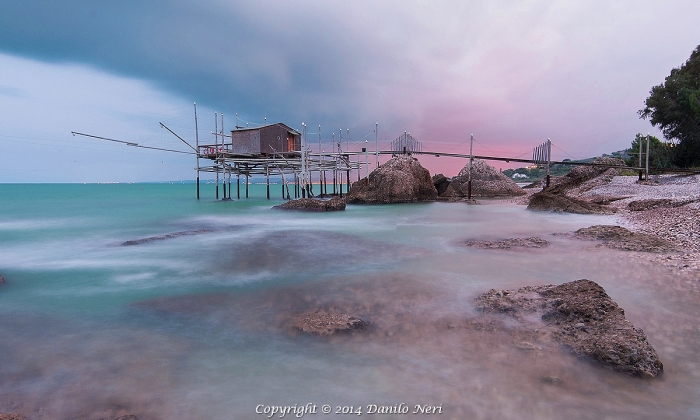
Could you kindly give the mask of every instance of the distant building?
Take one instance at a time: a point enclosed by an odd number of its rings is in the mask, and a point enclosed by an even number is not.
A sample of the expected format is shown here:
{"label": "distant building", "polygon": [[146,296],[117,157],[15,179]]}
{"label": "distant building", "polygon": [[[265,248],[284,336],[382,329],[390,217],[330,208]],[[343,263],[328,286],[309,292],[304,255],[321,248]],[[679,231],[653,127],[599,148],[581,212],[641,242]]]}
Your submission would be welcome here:
{"label": "distant building", "polygon": [[289,153],[301,150],[301,134],[292,128],[282,123],[275,123],[259,127],[235,129],[231,131],[232,146],[231,151],[233,154],[254,155],[271,155],[275,153]]}

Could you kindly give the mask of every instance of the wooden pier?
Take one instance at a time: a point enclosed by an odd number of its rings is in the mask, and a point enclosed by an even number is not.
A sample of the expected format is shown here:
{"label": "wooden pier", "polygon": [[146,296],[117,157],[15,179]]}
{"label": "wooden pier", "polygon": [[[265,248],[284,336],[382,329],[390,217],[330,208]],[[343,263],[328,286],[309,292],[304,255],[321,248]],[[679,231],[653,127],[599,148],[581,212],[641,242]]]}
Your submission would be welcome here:
{"label": "wooden pier", "polygon": [[[359,181],[364,166],[366,177],[369,172],[369,155],[375,155],[375,164],[379,164],[379,155],[423,155],[468,159],[470,171],[473,159],[534,164],[547,168],[547,184],[549,184],[549,168],[554,164],[580,166],[614,167],[638,172],[640,180],[647,179],[650,171],[664,172],[669,170],[649,167],[649,140],[647,136],[646,154],[643,150],[639,156],[639,166],[619,166],[600,163],[573,161],[552,161],[551,156],[551,140],[533,149],[532,159],[477,155],[472,155],[473,134],[470,138],[470,154],[423,151],[423,145],[406,131],[391,142],[390,150],[379,150],[378,134],[378,122],[375,126],[375,151],[369,152],[367,139],[361,151],[342,150],[342,129],[336,142],[333,134],[331,142],[332,152],[321,151],[320,125],[318,133],[319,151],[311,152],[307,134],[307,126],[302,122],[302,130],[298,131],[282,123],[276,123],[253,127],[239,127],[237,122],[234,130],[227,134],[224,130],[224,115],[220,115],[220,129],[218,114],[214,114],[214,144],[200,144],[197,115],[195,103],[194,108],[195,132],[195,146],[191,144],[161,123],[159,124],[188,146],[193,151],[185,151],[147,146],[132,142],[76,132],[71,134],[125,144],[132,147],[195,155],[196,161],[196,195],[200,199],[200,172],[215,174],[216,190],[216,199],[220,199],[219,188],[221,183],[223,200],[232,199],[232,178],[236,178],[236,198],[241,198],[241,181],[243,177],[246,199],[251,176],[264,176],[267,184],[267,199],[271,198],[270,179],[278,177],[282,180],[282,199],[319,196],[343,195],[343,185],[346,192],[351,188],[351,173],[355,172]],[[319,191],[314,191],[312,180],[314,173],[318,182]],[[345,148],[349,150],[349,129]]]}

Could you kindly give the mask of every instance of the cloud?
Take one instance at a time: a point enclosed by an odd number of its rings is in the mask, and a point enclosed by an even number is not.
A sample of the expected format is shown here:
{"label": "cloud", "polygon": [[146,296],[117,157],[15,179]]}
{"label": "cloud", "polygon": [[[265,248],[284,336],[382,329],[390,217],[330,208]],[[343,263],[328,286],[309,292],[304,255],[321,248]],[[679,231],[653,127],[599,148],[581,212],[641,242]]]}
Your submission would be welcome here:
{"label": "cloud", "polygon": [[4,96],[12,98],[24,98],[28,96],[26,92],[23,90],[15,87],[9,86],[0,85],[0,96]]}
{"label": "cloud", "polygon": [[303,121],[312,126],[322,124],[324,134],[351,126],[355,133],[369,133],[378,120],[386,142],[406,129],[435,148],[457,146],[467,132],[476,132],[483,141],[508,153],[530,148],[549,137],[576,158],[625,148],[638,131],[654,131],[635,115],[652,85],[661,83],[672,67],[682,64],[700,39],[695,17],[700,14],[700,3],[690,0],[640,3],[632,0],[575,2],[527,1],[356,1],[350,2],[302,1],[206,1],[96,2],[84,1],[7,3],[0,18],[0,51],[54,63],[79,63],[112,74],[146,81],[152,87],[233,115],[237,111],[242,121],[261,122],[266,117],[297,126]]}
{"label": "cloud", "polygon": [[[149,146],[187,150],[177,139],[158,126],[158,121],[162,121],[187,138],[192,139],[194,135],[191,103],[171,94],[165,93],[138,79],[119,77],[76,64],[51,64],[0,54],[0,79],[12,82],[0,90],[15,93],[9,100],[0,100],[0,154],[3,158],[0,168],[0,181],[8,182],[91,182],[193,179],[194,158],[160,152],[149,151],[71,135],[71,131],[75,131],[130,141]],[[199,110],[208,115],[212,111],[204,107]]]}

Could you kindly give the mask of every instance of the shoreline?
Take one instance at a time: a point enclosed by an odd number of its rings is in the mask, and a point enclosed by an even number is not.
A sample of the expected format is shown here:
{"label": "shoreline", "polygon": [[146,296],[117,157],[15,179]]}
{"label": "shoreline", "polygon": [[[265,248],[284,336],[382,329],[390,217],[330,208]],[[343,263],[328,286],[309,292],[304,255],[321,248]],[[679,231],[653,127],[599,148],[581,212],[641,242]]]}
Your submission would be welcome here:
{"label": "shoreline", "polygon": [[[648,234],[667,241],[677,247],[680,251],[672,253],[634,253],[635,257],[661,264],[678,272],[700,274],[700,175],[665,175],[655,176],[649,181],[638,181],[637,176],[623,176],[617,175],[609,182],[591,186],[591,188],[570,192],[569,196],[588,201],[610,201],[609,206],[617,211],[613,216],[620,225],[629,229],[635,233]],[[633,211],[628,207],[631,202],[643,200],[662,200],[664,199],[674,202],[693,201],[683,205],[651,208],[647,210]],[[526,205],[531,195],[541,190],[538,189],[526,189],[527,195],[510,200],[516,204]]]}

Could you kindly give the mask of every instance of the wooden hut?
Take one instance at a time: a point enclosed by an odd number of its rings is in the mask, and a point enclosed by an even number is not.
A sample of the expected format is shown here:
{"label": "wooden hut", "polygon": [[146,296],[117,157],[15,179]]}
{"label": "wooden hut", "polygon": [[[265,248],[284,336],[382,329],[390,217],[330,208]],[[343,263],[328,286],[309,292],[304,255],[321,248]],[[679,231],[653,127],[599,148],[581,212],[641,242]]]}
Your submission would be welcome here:
{"label": "wooden hut", "polygon": [[253,155],[271,155],[275,153],[284,153],[297,152],[301,150],[301,136],[299,132],[283,123],[275,123],[259,127],[235,129],[231,131],[232,146],[231,152],[234,154]]}

